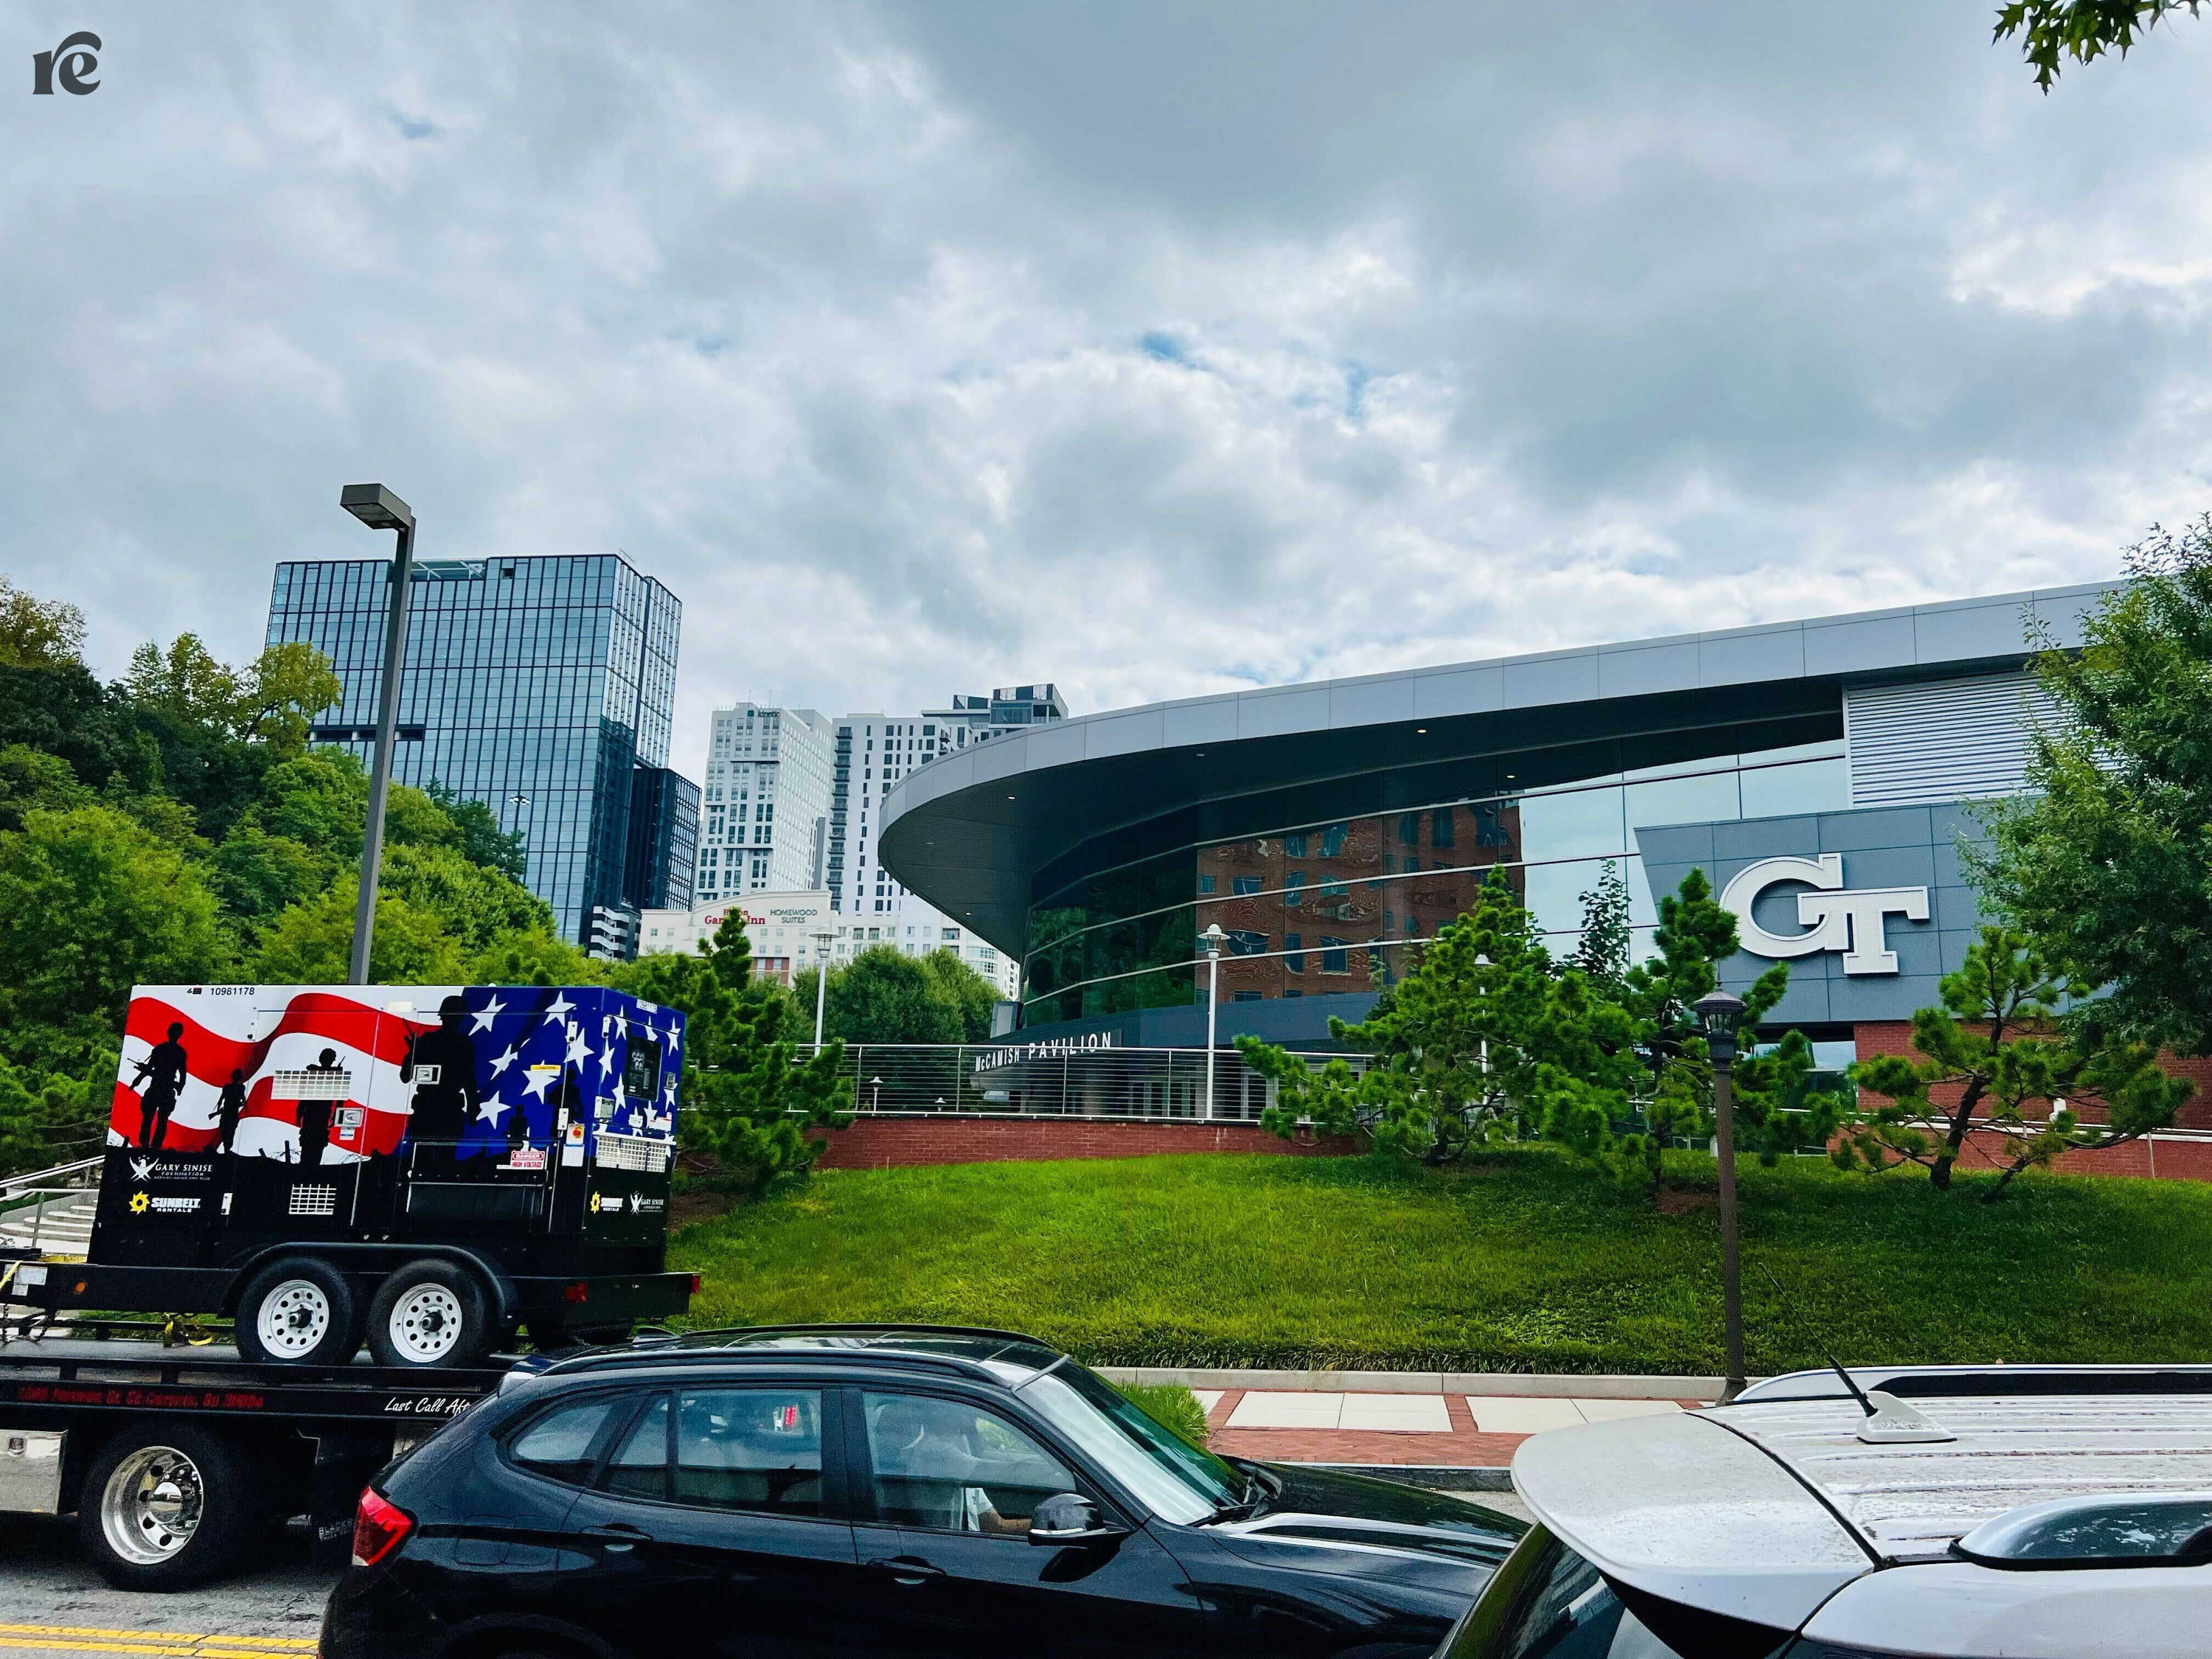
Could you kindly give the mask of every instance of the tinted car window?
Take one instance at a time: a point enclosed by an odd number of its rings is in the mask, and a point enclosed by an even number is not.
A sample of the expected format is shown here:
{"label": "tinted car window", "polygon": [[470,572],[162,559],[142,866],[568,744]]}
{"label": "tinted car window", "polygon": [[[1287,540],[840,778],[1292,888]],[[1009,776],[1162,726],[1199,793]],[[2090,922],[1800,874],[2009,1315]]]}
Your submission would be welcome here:
{"label": "tinted car window", "polygon": [[665,1395],[657,1398],[641,1413],[628,1431],[608,1464],[600,1483],[603,1490],[627,1496],[665,1500],[669,1493],[668,1401]]}
{"label": "tinted car window", "polygon": [[1633,1612],[1593,1565],[1538,1524],[1525,1535],[1441,1651],[1438,1659],[1765,1659],[1785,1642],[1789,1632],[1757,1626],[1687,1607],[1641,1595]]}
{"label": "tinted car window", "polygon": [[922,1395],[867,1393],[863,1395],[878,1518],[916,1528],[996,1534],[1025,1534],[1035,1506],[1046,1497],[1078,1489],[1072,1474],[1027,1435],[993,1413],[957,1401]]}
{"label": "tinted car window", "polygon": [[821,1417],[823,1398],[817,1390],[742,1389],[686,1391],[678,1397],[676,1500],[689,1506],[811,1516],[823,1513]]}
{"label": "tinted car window", "polygon": [[590,1477],[594,1444],[608,1424],[609,1413],[618,1406],[626,1415],[631,1402],[601,1398],[554,1408],[524,1428],[510,1444],[509,1457],[521,1467],[557,1480],[583,1485]]}

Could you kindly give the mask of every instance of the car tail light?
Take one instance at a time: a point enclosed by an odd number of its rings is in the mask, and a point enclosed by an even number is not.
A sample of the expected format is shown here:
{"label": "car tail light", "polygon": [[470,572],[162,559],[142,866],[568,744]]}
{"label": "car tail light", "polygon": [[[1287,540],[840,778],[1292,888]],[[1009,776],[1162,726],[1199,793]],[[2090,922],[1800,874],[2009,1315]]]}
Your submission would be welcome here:
{"label": "car tail light", "polygon": [[588,1302],[589,1290],[588,1284],[584,1282],[571,1282],[563,1288],[563,1298],[566,1303],[578,1304]]}
{"label": "car tail light", "polygon": [[364,1489],[357,1508],[352,1547],[352,1563],[356,1566],[373,1566],[388,1556],[414,1528],[414,1518],[386,1500],[372,1488]]}
{"label": "car tail light", "polygon": [[700,1294],[702,1289],[703,1281],[702,1275],[696,1273],[689,1275],[689,1293],[693,1296]]}

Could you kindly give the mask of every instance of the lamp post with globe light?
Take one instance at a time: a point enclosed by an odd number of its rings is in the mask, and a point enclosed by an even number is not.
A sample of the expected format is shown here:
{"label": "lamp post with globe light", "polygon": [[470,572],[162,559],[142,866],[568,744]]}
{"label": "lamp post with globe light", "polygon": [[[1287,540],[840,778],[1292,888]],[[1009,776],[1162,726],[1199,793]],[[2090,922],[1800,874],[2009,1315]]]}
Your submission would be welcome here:
{"label": "lamp post with globe light", "polygon": [[1737,1049],[1737,1024],[1747,1006],[1741,998],[1717,988],[1692,1006],[1705,1035],[1712,1066],[1719,1216],[1721,1229],[1726,1382],[1723,1401],[1732,1400],[1747,1387],[1742,1330],[1731,1071]]}
{"label": "lamp post with globe light", "polygon": [[1218,967],[1222,947],[1228,938],[1217,921],[1210,924],[1200,939],[1206,949],[1208,963],[1206,1088],[1206,1097],[1202,1117],[1206,1121],[1213,1117],[1215,1082],[1218,996]]}

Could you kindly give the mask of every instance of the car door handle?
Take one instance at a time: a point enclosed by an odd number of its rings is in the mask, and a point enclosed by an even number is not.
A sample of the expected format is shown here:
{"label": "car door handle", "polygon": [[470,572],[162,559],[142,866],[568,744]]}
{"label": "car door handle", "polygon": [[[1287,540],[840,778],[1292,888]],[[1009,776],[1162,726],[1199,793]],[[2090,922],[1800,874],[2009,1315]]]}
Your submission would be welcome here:
{"label": "car door handle", "polygon": [[920,1559],[911,1557],[878,1559],[868,1564],[870,1571],[889,1577],[895,1583],[909,1587],[920,1586],[945,1576],[944,1571]]}
{"label": "car door handle", "polygon": [[641,1529],[627,1524],[617,1522],[586,1528],[584,1534],[610,1552],[617,1553],[628,1551],[639,1542],[650,1541],[649,1536]]}

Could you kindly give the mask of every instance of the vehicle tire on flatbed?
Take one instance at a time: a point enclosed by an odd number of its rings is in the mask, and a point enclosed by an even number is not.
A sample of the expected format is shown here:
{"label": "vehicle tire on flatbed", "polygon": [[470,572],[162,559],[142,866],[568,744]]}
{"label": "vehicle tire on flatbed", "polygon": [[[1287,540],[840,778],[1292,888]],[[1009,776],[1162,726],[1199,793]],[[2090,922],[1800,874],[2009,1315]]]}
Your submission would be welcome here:
{"label": "vehicle tire on flatbed", "polygon": [[325,1365],[347,1364],[361,1345],[360,1316],[351,1286],[334,1266],[319,1258],[303,1255],[282,1259],[257,1273],[240,1295],[234,1316],[234,1338],[241,1357],[252,1362]]}
{"label": "vehicle tire on flatbed", "polygon": [[185,1422],[151,1422],[125,1427],[105,1442],[93,1459],[78,1493],[78,1532],[83,1549],[101,1576],[120,1589],[157,1592],[188,1589],[216,1577],[233,1565],[252,1537],[265,1506],[264,1474],[250,1455],[223,1437]]}
{"label": "vehicle tire on flatbed", "polygon": [[371,1351],[378,1364],[414,1370],[465,1368],[477,1364],[491,1349],[495,1337],[489,1300],[477,1276],[464,1267],[434,1257],[407,1263],[386,1278],[371,1303],[367,1335]]}

